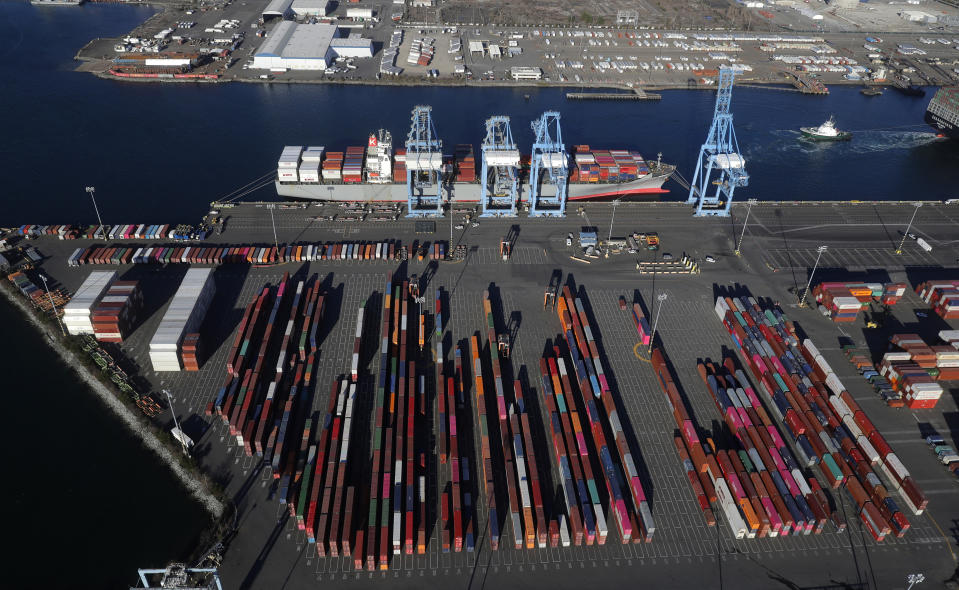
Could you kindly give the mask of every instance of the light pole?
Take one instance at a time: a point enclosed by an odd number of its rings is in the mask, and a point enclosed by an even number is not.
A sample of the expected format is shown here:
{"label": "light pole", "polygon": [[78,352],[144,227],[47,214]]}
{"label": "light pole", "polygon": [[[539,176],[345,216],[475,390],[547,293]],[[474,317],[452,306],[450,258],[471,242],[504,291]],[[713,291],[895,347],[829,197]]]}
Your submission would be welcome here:
{"label": "light pole", "polygon": [[813,269],[811,273],[802,297],[799,304],[800,308],[804,306],[806,298],[819,262],[823,252],[827,250],[828,246],[822,245],[817,248],[818,255]]}
{"label": "light pole", "polygon": [[98,221],[98,223],[103,231],[103,235],[105,242],[108,239],[106,230],[103,226],[102,222],[95,199],[95,186],[86,186],[85,190],[91,197]]}
{"label": "light pole", "polygon": [[912,216],[903,235],[901,242],[899,246],[896,251],[896,255],[900,255],[906,239],[910,231],[912,224],[919,209],[922,205],[922,202],[917,202]]}
{"label": "light pole", "polygon": [[612,201],[612,213],[608,236],[606,250],[606,257],[608,258],[610,251],[611,246],[610,245],[612,232],[615,216],[616,208],[620,202],[620,199],[616,199]]}
{"label": "light pole", "polygon": [[907,575],[907,581],[909,585],[906,590],[911,590],[914,585],[922,583],[925,579],[923,574],[919,573],[914,573],[916,574],[911,574]]}
{"label": "light pole", "polygon": [[650,356],[654,345],[659,316],[665,301],[668,297],[667,293],[662,293],[657,296],[658,305],[656,314],[654,321],[650,342],[647,353],[648,356]]}
{"label": "light pole", "polygon": [[47,280],[44,274],[40,274],[39,277],[43,281],[45,290],[48,296],[54,316],[56,319],[61,331],[62,335],[66,335],[63,325],[60,319],[56,309],[54,301],[48,287]]}
{"label": "light pole", "polygon": [[275,208],[275,204],[271,203],[266,205],[269,210],[271,217],[271,223],[273,231],[274,237],[274,245],[277,251],[279,251],[277,235],[275,225],[273,210]]}
{"label": "light pole", "polygon": [[741,235],[740,237],[734,253],[737,257],[741,255],[740,250],[744,239],[744,235],[747,227],[749,216],[751,211],[751,207],[757,202],[757,199],[747,199],[747,211]]}
{"label": "light pole", "polygon": [[183,431],[179,428],[178,423],[170,394],[167,389],[163,389],[162,391],[165,395],[169,403],[175,427],[178,433],[176,437],[181,444],[182,449],[184,453],[188,455],[189,453],[187,446],[181,437],[184,435]]}

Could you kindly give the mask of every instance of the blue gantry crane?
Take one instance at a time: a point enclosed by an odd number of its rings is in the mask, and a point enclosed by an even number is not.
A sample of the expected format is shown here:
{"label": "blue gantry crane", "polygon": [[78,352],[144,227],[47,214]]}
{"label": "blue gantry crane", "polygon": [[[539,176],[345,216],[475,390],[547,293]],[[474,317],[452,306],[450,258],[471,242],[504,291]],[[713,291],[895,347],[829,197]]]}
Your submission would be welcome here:
{"label": "blue gantry crane", "polygon": [[531,158],[529,182],[530,217],[548,216],[561,217],[565,215],[568,185],[568,158],[562,138],[559,113],[555,111],[547,111],[531,124],[535,137]]}
{"label": "blue gantry crane", "polygon": [[406,142],[406,154],[408,217],[442,216],[443,198],[442,155],[442,142],[438,137],[432,119],[430,106],[419,105],[414,107],[411,118],[411,127]]}
{"label": "blue gantry crane", "polygon": [[[719,72],[719,83],[713,118],[706,141],[701,147],[695,170],[690,185],[688,204],[696,203],[696,216],[729,216],[735,190],[739,186],[747,186],[749,177],[745,169],[745,161],[740,153],[733,125],[733,116],[730,110],[733,83],[736,72],[733,68],[721,68]],[[717,178],[712,180],[714,170]]]}
{"label": "blue gantry crane", "polygon": [[516,216],[519,196],[520,155],[511,133],[509,116],[492,116],[486,122],[486,135],[482,144],[481,199],[483,210],[481,217],[504,216]]}

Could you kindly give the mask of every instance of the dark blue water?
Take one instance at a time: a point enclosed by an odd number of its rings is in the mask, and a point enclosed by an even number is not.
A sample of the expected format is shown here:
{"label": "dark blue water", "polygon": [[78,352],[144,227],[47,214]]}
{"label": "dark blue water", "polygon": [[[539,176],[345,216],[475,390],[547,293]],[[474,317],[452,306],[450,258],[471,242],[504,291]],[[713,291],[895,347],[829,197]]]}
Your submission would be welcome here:
{"label": "dark blue water", "polygon": [[[83,187],[95,184],[104,221],[194,221],[212,200],[271,170],[284,144],[363,145],[370,130],[387,127],[398,141],[406,137],[411,107],[422,102],[433,106],[436,129],[447,145],[482,141],[484,119],[492,114],[511,114],[514,137],[523,149],[529,149],[533,137],[528,123],[547,108],[561,111],[565,143],[640,150],[651,160],[659,152],[689,178],[711,117],[715,94],[699,91],[670,91],[660,102],[636,103],[567,102],[563,90],[346,87],[272,84],[149,84],[101,80],[72,70],[72,56],[89,38],[126,32],[150,13],[148,8],[86,5],[78,9],[35,8],[25,3],[0,3],[0,78],[5,87],[2,116],[6,140],[0,146],[6,193],[0,223],[92,221],[96,218]],[[955,184],[959,167],[959,144],[938,141],[922,121],[927,101],[888,91],[881,97],[863,97],[856,88],[835,88],[828,98],[757,89],[736,89],[732,103],[739,140],[752,182],[740,195],[765,199],[936,199],[959,197]],[[851,143],[813,144],[798,140],[798,126],[819,124],[833,113],[841,127],[856,132]],[[683,198],[681,187],[669,182],[673,198]],[[272,199],[274,191],[269,187],[253,196]]]}
{"label": "dark blue water", "polygon": [[0,446],[11,460],[0,495],[4,515],[5,557],[4,588],[122,588],[134,583],[137,567],[162,567],[171,559],[187,557],[210,518],[160,463],[77,379],[75,372],[58,360],[20,313],[4,301],[0,301],[0,322],[5,344],[1,351],[4,369],[4,425],[0,432]]}

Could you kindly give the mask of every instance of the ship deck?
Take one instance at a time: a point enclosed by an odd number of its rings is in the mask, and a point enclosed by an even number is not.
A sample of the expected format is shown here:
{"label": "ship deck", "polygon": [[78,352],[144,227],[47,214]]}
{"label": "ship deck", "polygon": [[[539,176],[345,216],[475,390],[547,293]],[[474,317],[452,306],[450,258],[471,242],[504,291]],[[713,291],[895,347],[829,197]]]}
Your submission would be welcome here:
{"label": "ship deck", "polygon": [[[929,254],[907,239],[901,255],[894,254],[913,205],[886,203],[755,204],[740,256],[732,255],[746,209],[736,204],[733,219],[694,219],[685,204],[621,204],[616,211],[613,237],[633,231],[658,231],[663,252],[718,259],[694,275],[669,274],[639,275],[637,261],[658,262],[657,253],[620,254],[586,264],[571,259],[565,236],[591,225],[605,238],[613,210],[606,204],[571,206],[568,219],[482,219],[479,227],[453,231],[452,243],[468,245],[467,260],[458,263],[398,262],[343,261],[287,264],[269,268],[229,265],[216,269],[217,294],[203,328],[209,356],[198,373],[152,373],[146,348],[186,265],[119,267],[121,278],[142,280],[147,306],[140,325],[122,347],[129,371],[141,375],[155,391],[164,386],[173,392],[182,427],[198,442],[194,456],[225,488],[238,508],[239,531],[230,543],[220,571],[225,588],[340,587],[422,588],[426,585],[540,588],[629,587],[641,576],[645,585],[658,588],[721,587],[729,582],[739,588],[802,587],[901,588],[907,573],[922,572],[931,583],[948,578],[956,568],[959,483],[935,459],[920,437],[918,422],[930,423],[955,446],[959,441],[959,390],[948,390],[935,410],[895,410],[885,407],[839,351],[839,336],[880,347],[884,335],[856,324],[835,325],[815,311],[797,309],[795,293],[805,286],[819,244],[828,244],[815,279],[854,278],[915,283],[928,278],[958,277],[959,205],[928,204],[920,209],[911,230],[934,245]],[[317,558],[282,506],[272,499],[270,472],[236,446],[223,424],[202,414],[225,377],[224,362],[243,309],[265,282],[275,284],[285,272],[327,280],[329,298],[313,408],[323,408],[332,378],[349,371],[357,306],[381,290],[388,274],[431,274],[425,294],[441,287],[451,295],[448,328],[455,342],[483,329],[482,292],[492,284],[498,296],[494,311],[503,325],[511,317],[519,324],[511,362],[518,375],[525,367],[537,391],[537,365],[546,340],[556,337],[560,327],[554,312],[542,311],[542,291],[557,268],[583,286],[607,369],[622,400],[641,456],[639,463],[658,529],[652,544],[622,545],[612,530],[606,546],[513,550],[507,524],[500,550],[491,552],[485,539],[485,505],[479,503],[476,553],[442,553],[436,526],[429,528],[427,554],[393,556],[389,571],[355,572],[348,558]],[[783,309],[806,331],[930,497],[929,509],[923,516],[906,515],[913,527],[903,538],[874,543],[842,495],[849,528],[840,534],[829,523],[823,535],[734,541],[721,515],[715,528],[706,527],[672,443],[673,424],[665,400],[647,364],[635,356],[636,335],[629,313],[618,310],[617,298],[640,299],[651,312],[657,294],[667,293],[658,333],[700,427],[720,418],[696,371],[697,358],[719,358],[731,342],[713,311],[714,296],[721,288],[733,288],[782,302]],[[387,223],[314,220],[343,208],[315,203],[305,208],[273,210],[279,243],[342,240],[450,240],[450,219],[437,220],[435,234],[415,234],[414,219]],[[226,230],[209,241],[226,244],[273,244],[269,211],[251,204],[222,210]],[[59,242],[45,237],[34,244],[47,257],[42,268],[67,289],[75,289],[91,269],[66,267],[65,257],[88,240]],[[908,289],[884,331],[918,331],[927,337],[950,324],[934,315],[919,321],[914,311],[926,308]],[[499,240],[513,229],[517,236],[513,258],[506,264],[497,257]],[[378,358],[365,367],[360,390],[369,408]],[[427,482],[432,506],[445,480],[434,476]]]}

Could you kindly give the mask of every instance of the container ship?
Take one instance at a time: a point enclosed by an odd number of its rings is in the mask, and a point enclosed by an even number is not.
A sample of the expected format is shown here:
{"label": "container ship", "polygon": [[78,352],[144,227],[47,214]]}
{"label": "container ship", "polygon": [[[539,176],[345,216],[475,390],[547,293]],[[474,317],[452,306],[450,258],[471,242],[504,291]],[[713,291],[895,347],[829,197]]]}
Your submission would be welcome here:
{"label": "container ship", "polygon": [[934,128],[941,135],[953,139],[959,139],[959,87],[941,87],[931,100],[925,114],[925,122]]}
{"label": "container ship", "polygon": [[[369,136],[366,146],[350,146],[344,151],[332,151],[323,146],[285,146],[279,160],[275,185],[278,196],[295,199],[355,202],[407,202],[406,149],[394,149],[389,131],[381,130]],[[659,161],[646,161],[639,152],[631,150],[596,150],[587,145],[575,145],[568,163],[567,200],[654,200],[667,191],[661,187],[675,170],[675,166]],[[483,190],[477,168],[478,163],[471,144],[457,144],[451,156],[444,155],[440,170],[442,198],[454,202],[481,202]],[[530,191],[528,179],[530,155],[519,157],[518,176],[519,201],[526,201]]]}

